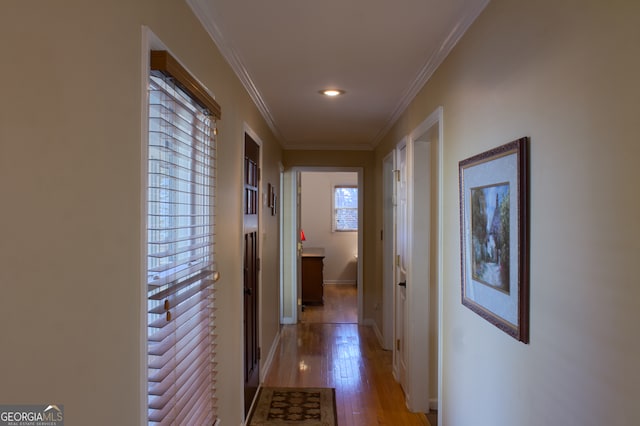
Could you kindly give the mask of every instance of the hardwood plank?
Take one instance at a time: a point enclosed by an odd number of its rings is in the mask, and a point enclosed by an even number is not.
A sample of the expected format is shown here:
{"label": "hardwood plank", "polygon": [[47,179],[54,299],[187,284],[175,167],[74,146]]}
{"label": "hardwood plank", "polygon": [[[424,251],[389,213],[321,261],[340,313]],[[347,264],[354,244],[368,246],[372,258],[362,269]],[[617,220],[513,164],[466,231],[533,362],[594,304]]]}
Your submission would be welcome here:
{"label": "hardwood plank", "polygon": [[357,289],[355,285],[324,284],[324,305],[307,305],[304,310],[300,318],[300,322],[305,323],[357,323]]}
{"label": "hardwood plank", "polygon": [[[374,333],[371,328],[353,323],[336,323],[302,322],[296,325],[283,326],[279,345],[270,369],[264,381],[264,386],[289,386],[332,387],[336,388],[336,401],[338,424],[342,426],[366,426],[377,425],[410,426],[430,426],[424,414],[412,413],[407,410],[402,389],[392,376],[392,353],[381,348]],[[313,320],[317,321],[323,314],[318,313]]]}

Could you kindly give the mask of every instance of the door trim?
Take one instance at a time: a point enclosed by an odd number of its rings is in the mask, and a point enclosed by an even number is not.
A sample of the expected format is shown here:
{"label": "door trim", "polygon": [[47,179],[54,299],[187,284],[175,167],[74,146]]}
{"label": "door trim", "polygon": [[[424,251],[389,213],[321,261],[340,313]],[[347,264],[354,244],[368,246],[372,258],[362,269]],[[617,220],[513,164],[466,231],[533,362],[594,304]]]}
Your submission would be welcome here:
{"label": "door trim", "polygon": [[[398,244],[398,239],[402,234],[403,230],[399,229],[399,225],[404,227],[405,239],[409,231],[408,224],[408,211],[405,210],[409,208],[408,199],[408,187],[405,189],[406,193],[402,194],[398,188],[402,172],[401,167],[402,157],[400,153],[404,148],[406,154],[404,160],[405,173],[408,175],[407,169],[409,160],[408,145],[408,137],[406,136],[397,142],[393,149],[394,161],[394,226],[393,269],[393,331],[393,339],[392,362],[393,374],[396,380],[402,387],[408,402],[409,394],[404,377],[406,377],[406,367],[403,372],[401,364],[403,360],[399,356],[397,344],[398,340],[406,347],[410,346],[411,342],[404,341],[406,336],[406,330],[408,322],[408,306],[405,306],[402,320],[404,336],[398,335],[398,323],[399,319],[398,304],[398,276],[401,271],[398,262],[402,255],[402,249],[405,253],[408,248],[406,243],[402,245]],[[402,195],[405,197],[405,208],[404,215],[398,212],[399,206],[399,200]],[[408,267],[404,275],[409,273]],[[401,220],[405,221],[399,224]]]}
{"label": "door trim", "polygon": [[[435,248],[436,252],[434,262],[430,262],[429,270],[435,268],[435,285],[438,293],[437,306],[438,312],[437,337],[437,396],[429,398],[429,383],[436,378],[429,376],[429,369],[424,361],[425,350],[429,356],[434,352],[430,350],[428,339],[424,342],[427,346],[412,344],[409,350],[409,391],[407,397],[407,405],[413,411],[427,412],[430,408],[442,412],[442,368],[443,356],[442,352],[443,344],[442,314],[443,298],[443,192],[443,108],[439,106],[409,134],[409,164],[411,180],[409,184],[409,197],[412,205],[415,194],[413,184],[415,176],[416,166],[421,163],[422,158],[415,158],[416,150],[422,152],[425,148],[422,144],[429,144],[430,151],[437,149],[437,157],[435,162],[437,170],[432,170],[428,177],[432,183],[429,188],[437,191],[436,205],[429,201],[429,215],[437,214],[435,230],[428,238],[437,238],[435,245],[430,245],[428,249]],[[408,296],[410,302],[409,309],[409,324],[421,324],[428,323],[431,308],[424,309],[424,305],[414,305],[425,293],[425,289],[419,289],[414,286],[410,286]],[[419,340],[420,327],[414,327],[409,332],[411,344]],[[415,231],[410,228],[414,225],[413,217],[415,206],[410,206],[409,234],[411,238]],[[416,267],[420,262],[410,260],[410,276],[416,276]],[[427,287],[426,294],[428,300],[431,296]],[[437,180],[434,186],[433,179]],[[435,200],[431,195],[430,200]]]}
{"label": "door trim", "polygon": [[[364,210],[364,169],[360,167],[330,167],[296,166],[284,173],[291,173],[292,179],[286,179],[283,194],[288,194],[291,198],[291,205],[284,199],[283,211],[289,210],[289,218],[285,217],[284,229],[292,230],[289,238],[284,238],[281,242],[285,247],[285,251],[289,254],[291,264],[292,276],[284,280],[283,289],[291,292],[292,302],[295,307],[293,317],[287,317],[288,321],[297,322],[301,306],[300,293],[300,282],[297,282],[296,271],[297,251],[296,247],[297,241],[297,234],[295,228],[297,224],[295,218],[296,212],[299,207],[295,204],[298,187],[296,176],[301,172],[353,172],[358,174],[358,196],[358,248],[357,283],[363,283],[363,265],[364,259],[361,258],[364,246],[363,214]],[[358,324],[364,324],[363,289],[364,285],[358,284],[357,289],[357,300]],[[283,231],[283,236],[287,236],[289,231]],[[294,281],[288,283],[288,279]],[[286,246],[291,247],[288,251]]]}
{"label": "door trim", "polygon": [[[395,291],[395,271],[393,259],[395,259],[396,250],[395,245],[396,234],[395,229],[396,218],[395,211],[395,196],[396,198],[394,171],[396,167],[396,150],[394,149],[382,160],[383,176],[383,224],[382,228],[383,252],[382,260],[383,264],[382,268],[383,272],[383,303],[382,307],[383,313],[382,335],[383,337],[382,341],[384,349],[389,350],[393,350],[395,319],[395,301],[394,297]],[[389,196],[391,199],[390,206],[386,203]]]}
{"label": "door trim", "polygon": [[[242,157],[242,163],[240,179],[244,187],[244,174],[245,168],[244,164],[245,154],[245,139],[248,135],[258,147],[258,192],[257,199],[258,207],[257,224],[250,223],[246,223],[245,216],[243,212],[242,221],[242,237],[243,257],[244,255],[244,240],[247,229],[254,229],[256,233],[257,245],[257,259],[263,259],[261,239],[261,231],[263,224],[263,212],[264,208],[262,184],[263,155],[262,150],[264,144],[258,134],[244,121],[241,135]],[[262,269],[258,264],[256,285],[257,289],[257,343],[259,349],[263,344],[262,333]],[[243,402],[243,410],[246,411],[247,401],[244,401],[245,387],[245,376],[244,371],[245,365],[244,360],[241,364],[240,385]],[[258,395],[262,379],[262,360],[258,359],[258,389],[255,394],[253,399],[250,403],[250,409]],[[242,318],[245,319],[244,305],[244,285],[239,289],[240,305],[242,308]],[[244,354],[246,350],[244,346],[244,334],[242,340],[242,353]],[[244,277],[244,270],[241,270],[241,276]],[[241,262],[241,268],[244,268],[244,262]],[[244,210],[244,206],[242,206],[242,213]]]}

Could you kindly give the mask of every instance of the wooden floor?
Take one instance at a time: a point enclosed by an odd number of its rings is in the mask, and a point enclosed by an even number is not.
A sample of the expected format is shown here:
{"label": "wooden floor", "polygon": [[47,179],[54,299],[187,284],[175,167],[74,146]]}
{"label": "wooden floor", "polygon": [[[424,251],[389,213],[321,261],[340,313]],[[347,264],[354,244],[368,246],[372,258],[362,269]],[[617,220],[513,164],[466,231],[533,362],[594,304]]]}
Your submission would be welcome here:
{"label": "wooden floor", "polygon": [[324,285],[324,304],[319,306],[315,305],[309,305],[305,307],[300,318],[300,322],[305,323],[357,323],[357,289],[355,285]]}
{"label": "wooden floor", "polygon": [[[403,392],[391,373],[392,353],[382,349],[372,329],[346,320],[344,314],[319,313],[317,308],[305,310],[306,320],[296,325],[287,325],[282,327],[280,342],[264,384],[270,386],[332,387],[336,389],[338,426],[407,425],[430,425],[424,415],[411,413],[406,409]],[[337,300],[331,301],[331,297],[346,289],[325,289],[325,305],[330,306],[337,304]]]}

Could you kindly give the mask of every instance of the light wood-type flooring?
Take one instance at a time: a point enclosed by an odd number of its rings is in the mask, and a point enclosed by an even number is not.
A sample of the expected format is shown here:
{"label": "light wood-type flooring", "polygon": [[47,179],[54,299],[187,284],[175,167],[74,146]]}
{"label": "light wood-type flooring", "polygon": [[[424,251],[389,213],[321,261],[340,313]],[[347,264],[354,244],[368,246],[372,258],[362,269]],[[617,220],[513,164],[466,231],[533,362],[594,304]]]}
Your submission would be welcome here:
{"label": "light wood-type flooring", "polygon": [[372,328],[357,325],[356,290],[354,286],[336,285],[326,285],[325,290],[325,311],[319,307],[307,307],[298,325],[286,325],[282,327],[280,341],[264,385],[273,386],[334,387],[336,392],[338,426],[365,426],[382,425],[397,426],[430,425],[424,414],[410,413],[406,408],[402,389],[392,376],[392,353],[381,348]]}
{"label": "light wood-type flooring", "polygon": [[305,306],[300,318],[300,322],[305,323],[357,323],[357,289],[355,285],[337,285],[333,284],[329,285],[325,284],[323,292],[324,296],[324,305],[311,305]]}

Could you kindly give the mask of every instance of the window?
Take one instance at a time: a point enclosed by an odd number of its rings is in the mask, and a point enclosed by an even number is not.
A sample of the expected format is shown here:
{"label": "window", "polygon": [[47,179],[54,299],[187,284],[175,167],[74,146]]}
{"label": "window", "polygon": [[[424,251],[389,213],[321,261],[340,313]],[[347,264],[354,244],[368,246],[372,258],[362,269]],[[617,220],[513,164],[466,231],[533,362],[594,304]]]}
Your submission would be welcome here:
{"label": "window", "polygon": [[219,117],[219,108],[213,99],[201,100],[203,90],[199,91],[186,71],[168,53],[154,51],[151,55],[151,75],[148,83],[149,123],[147,178],[147,263],[148,319],[147,330],[148,352],[148,424],[213,424],[216,418],[214,375],[215,365],[214,283],[216,276],[214,259],[215,119]]}
{"label": "window", "polygon": [[358,231],[358,190],[356,186],[334,186],[333,227],[334,231]]}

